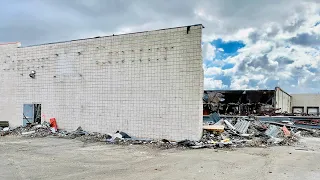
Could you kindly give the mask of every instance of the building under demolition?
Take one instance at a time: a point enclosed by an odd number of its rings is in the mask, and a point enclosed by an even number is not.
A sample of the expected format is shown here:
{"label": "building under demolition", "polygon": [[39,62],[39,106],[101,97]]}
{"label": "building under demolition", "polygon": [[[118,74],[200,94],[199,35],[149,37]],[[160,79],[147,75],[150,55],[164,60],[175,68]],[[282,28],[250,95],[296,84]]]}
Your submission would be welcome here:
{"label": "building under demolition", "polygon": [[203,114],[207,115],[213,112],[218,112],[219,114],[232,115],[301,115],[305,116],[310,115],[319,115],[320,99],[320,94],[290,94],[286,92],[279,87],[277,87],[273,90],[205,90],[203,99],[204,105]]}
{"label": "building under demolition", "polygon": [[185,139],[196,140],[200,139],[202,131],[202,113],[203,75],[201,51],[202,24],[189,26],[135,33],[83,39],[23,47],[18,43],[4,44],[0,45],[0,95],[0,112],[2,121],[9,121],[10,126],[17,126],[29,123],[47,121],[51,118],[56,118],[58,128],[73,130],[80,126],[89,131],[93,132],[112,133],[118,131],[124,131],[133,136],[153,138],[163,138],[175,140],[181,140]]}
{"label": "building under demolition", "polygon": [[273,90],[213,90],[209,90],[204,92],[204,114],[206,115],[212,112],[217,112],[221,114],[239,115],[262,114],[272,114],[278,112],[290,112],[291,102],[291,96],[287,93],[278,87]]}

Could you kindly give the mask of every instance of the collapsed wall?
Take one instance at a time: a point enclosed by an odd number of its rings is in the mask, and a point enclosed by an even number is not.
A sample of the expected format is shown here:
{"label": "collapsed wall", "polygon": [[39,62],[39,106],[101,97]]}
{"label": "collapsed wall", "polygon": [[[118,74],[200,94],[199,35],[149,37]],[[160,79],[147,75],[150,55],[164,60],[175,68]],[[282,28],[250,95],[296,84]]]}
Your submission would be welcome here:
{"label": "collapsed wall", "polygon": [[[118,130],[124,131],[133,136],[152,138],[163,138],[175,140],[181,140],[185,139],[196,140],[200,139],[202,131],[202,110],[203,76],[201,49],[202,24],[190,26],[120,35],[46,44],[20,48],[12,47],[0,48],[0,61],[1,65],[0,74],[0,120],[8,120],[11,126],[23,125],[23,104],[41,104],[41,113],[42,121],[55,117],[59,127],[68,130],[73,130],[80,126],[89,131],[105,133],[111,133]],[[32,70],[36,72],[34,79],[28,76]]]}

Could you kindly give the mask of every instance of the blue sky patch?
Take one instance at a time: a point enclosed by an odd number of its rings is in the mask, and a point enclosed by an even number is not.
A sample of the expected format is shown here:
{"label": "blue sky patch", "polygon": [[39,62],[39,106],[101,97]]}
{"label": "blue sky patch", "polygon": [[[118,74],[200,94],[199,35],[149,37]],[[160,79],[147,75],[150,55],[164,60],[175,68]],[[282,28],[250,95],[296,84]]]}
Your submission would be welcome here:
{"label": "blue sky patch", "polygon": [[271,79],[271,78],[267,80],[265,84],[267,87],[275,87],[279,85],[279,80],[273,79]]}
{"label": "blue sky patch", "polygon": [[248,83],[249,87],[256,87],[258,85],[259,81],[259,80],[250,79]]}
{"label": "blue sky patch", "polygon": [[[238,55],[238,50],[246,46],[245,45],[242,41],[223,41],[223,39],[219,38],[220,39],[213,40],[210,44],[214,46],[216,48],[215,53],[215,58],[211,61],[204,60],[206,67],[218,67],[222,69],[222,70],[234,68],[235,64],[224,61],[226,58],[231,57]],[[231,83],[231,76],[215,75],[206,76],[208,75],[204,76],[207,78],[213,78],[217,80],[222,80],[223,84],[228,86],[228,88],[230,87]]]}
{"label": "blue sky patch", "polygon": [[318,72],[318,69],[313,67],[310,66],[312,65],[306,65],[308,71],[314,73]]}
{"label": "blue sky patch", "polygon": [[[222,60],[220,59],[225,59],[228,57],[232,56],[236,56],[238,53],[237,51],[242,48],[246,46],[245,45],[242,41],[223,41],[220,37],[219,39],[213,40],[211,43],[212,45],[216,47],[216,58],[214,59]],[[224,50],[222,51],[218,50],[220,49]]]}
{"label": "blue sky patch", "polygon": [[215,78],[216,80],[220,80],[224,83],[223,84],[228,86],[228,88],[231,84],[231,77],[229,76],[225,76],[219,75],[221,76],[216,76]]}
{"label": "blue sky patch", "polygon": [[231,63],[227,63],[222,66],[222,70],[229,69],[231,69],[232,68],[236,65]]}

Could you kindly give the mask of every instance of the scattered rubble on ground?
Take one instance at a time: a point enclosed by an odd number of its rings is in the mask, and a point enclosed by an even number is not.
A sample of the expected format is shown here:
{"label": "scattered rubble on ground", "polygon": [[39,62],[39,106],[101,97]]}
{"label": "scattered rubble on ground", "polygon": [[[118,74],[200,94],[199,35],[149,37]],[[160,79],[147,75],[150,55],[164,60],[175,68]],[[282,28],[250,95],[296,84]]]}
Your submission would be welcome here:
{"label": "scattered rubble on ground", "polygon": [[6,127],[0,130],[0,136],[19,136],[35,138],[36,137],[45,137],[50,136],[59,138],[76,139],[85,142],[105,142],[108,144],[131,145],[140,144],[165,149],[182,147],[195,149],[204,148],[226,148],[249,147],[264,147],[278,145],[292,145],[297,142],[301,136],[307,136],[320,137],[320,130],[309,129],[303,128],[289,124],[288,125],[280,123],[270,122],[266,122],[264,123],[251,117],[240,117],[238,118],[216,118],[215,124],[208,124],[204,125],[202,138],[198,141],[185,140],[177,142],[164,139],[160,140],[144,139],[132,137],[124,132],[118,131],[113,134],[105,134],[94,132],[88,132],[79,127],[74,131],[69,132],[64,130],[55,130],[49,122],[44,122],[41,124],[30,124],[26,126],[21,126],[14,128]]}

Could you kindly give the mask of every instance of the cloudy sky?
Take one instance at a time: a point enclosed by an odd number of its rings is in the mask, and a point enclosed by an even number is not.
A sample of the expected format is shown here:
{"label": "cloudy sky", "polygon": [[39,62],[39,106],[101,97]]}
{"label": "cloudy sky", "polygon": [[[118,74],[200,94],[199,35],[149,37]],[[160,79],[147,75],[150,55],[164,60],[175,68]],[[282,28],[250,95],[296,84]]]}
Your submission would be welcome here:
{"label": "cloudy sky", "polygon": [[83,0],[0,0],[0,42],[20,41],[24,45],[29,45],[50,42],[131,32],[202,23],[205,27],[203,34],[203,64],[205,75],[205,89],[273,89],[276,85],[291,93],[320,92],[320,0],[201,0]]}

